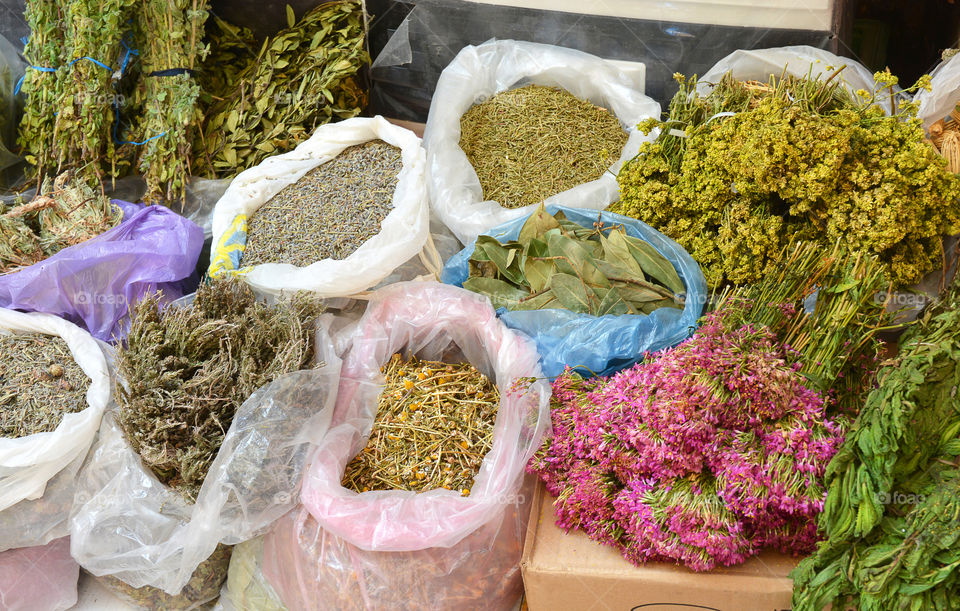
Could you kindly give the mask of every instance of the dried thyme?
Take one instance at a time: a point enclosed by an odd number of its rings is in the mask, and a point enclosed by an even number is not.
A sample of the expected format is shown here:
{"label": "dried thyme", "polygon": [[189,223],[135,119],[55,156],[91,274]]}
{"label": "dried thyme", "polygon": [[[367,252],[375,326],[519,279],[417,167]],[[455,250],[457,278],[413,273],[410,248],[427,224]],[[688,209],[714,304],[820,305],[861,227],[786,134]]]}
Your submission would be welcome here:
{"label": "dried thyme", "polygon": [[334,159],[312,170],[295,183],[284,188],[251,216],[242,264],[286,263],[303,267],[326,258],[343,259],[350,255],[364,242],[379,232],[381,223],[390,212],[398,174],[402,167],[400,150],[378,139],[364,144],[349,147]]}
{"label": "dried thyme", "polygon": [[493,429],[499,402],[499,390],[489,379],[468,363],[450,364],[413,358],[408,361],[396,353],[382,370],[385,377],[385,386],[380,396],[377,415],[367,445],[347,466],[342,482],[345,487],[358,492],[373,490],[403,490],[422,491],[440,488],[460,491],[462,495],[467,496],[483,459],[492,446]]}
{"label": "dried thyme", "polygon": [[581,184],[598,179],[619,156],[627,140],[627,135],[617,118],[607,110],[580,99],[563,90],[534,85],[502,92],[470,108],[461,118],[460,146],[476,171],[486,199],[493,200],[508,208],[517,208],[536,203]]}
{"label": "dried thyme", "polygon": [[303,296],[282,300],[274,307],[258,301],[245,283],[224,278],[200,287],[191,306],[160,309],[159,295],[149,296],[135,306],[127,347],[118,351],[118,370],[126,385],[118,387],[119,425],[145,465],[165,484],[171,486],[190,500],[194,500],[238,408],[255,390],[289,372],[311,367],[314,356],[314,322],[321,309],[317,302]]}
{"label": "dried thyme", "polygon": [[82,411],[86,406],[86,394],[90,381],[73,357],[66,342],[58,337],[45,335],[32,334],[28,335],[0,335],[0,437],[17,438],[37,433],[54,431],[60,423],[64,414]]}

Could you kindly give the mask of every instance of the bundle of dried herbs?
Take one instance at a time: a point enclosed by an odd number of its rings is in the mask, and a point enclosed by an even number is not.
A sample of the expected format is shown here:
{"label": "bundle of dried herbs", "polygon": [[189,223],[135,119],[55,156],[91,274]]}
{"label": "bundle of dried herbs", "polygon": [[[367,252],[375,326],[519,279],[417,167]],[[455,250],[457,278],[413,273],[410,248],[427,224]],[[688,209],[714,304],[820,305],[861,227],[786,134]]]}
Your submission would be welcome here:
{"label": "bundle of dried herbs", "polygon": [[128,147],[123,154],[115,145],[112,136],[115,117],[114,103],[116,98],[114,77],[119,78],[124,50],[120,43],[125,23],[132,17],[132,9],[138,4],[133,0],[73,0],[64,6],[65,50],[63,57],[68,60],[58,71],[58,98],[53,109],[56,113],[53,145],[58,155],[58,169],[77,169],[83,179],[90,182],[102,180],[107,167],[111,176],[121,175],[133,151]]}
{"label": "bundle of dried herbs", "polygon": [[271,155],[289,150],[307,138],[317,126],[334,120],[355,117],[367,104],[367,92],[360,86],[360,71],[370,61],[365,46],[365,13],[360,0],[339,0],[316,7],[295,24],[292,10],[288,10],[288,27],[264,43],[256,59],[237,79],[237,87],[209,108],[200,134],[195,140],[193,171],[197,175],[222,178],[231,177]]}
{"label": "bundle of dried herbs", "polygon": [[960,104],[958,104],[947,118],[938,120],[931,125],[929,129],[930,142],[938,153],[947,160],[947,168],[954,173],[960,173]]}
{"label": "bundle of dried herbs", "polygon": [[622,226],[606,226],[598,220],[592,228],[583,227],[567,219],[562,210],[551,216],[541,204],[523,225],[517,240],[502,244],[493,237],[480,235],[469,262],[470,276],[463,284],[465,288],[488,296],[496,307],[505,307],[510,310],[529,310],[559,308],[594,315],[648,314],[659,307],[683,308],[684,285],[673,265],[646,241],[628,235]]}
{"label": "bundle of dried herbs", "polygon": [[207,50],[203,42],[204,26],[208,13],[209,0],[146,0],[138,5],[135,23],[143,79],[142,92],[142,114],[134,140],[144,143],[138,147],[137,168],[147,182],[145,201],[169,201],[181,199],[190,167],[190,158],[196,128],[201,118],[197,104],[200,89],[192,73]]}
{"label": "bundle of dried herbs", "polygon": [[103,195],[101,189],[92,187],[82,180],[76,179],[72,172],[65,172],[54,180],[46,179],[37,197],[29,203],[19,205],[7,210],[0,206],[0,273],[7,273],[38,262],[68,247],[81,243],[114,227],[122,221],[123,211]]}
{"label": "bundle of dried herbs", "polygon": [[367,446],[347,465],[341,485],[357,492],[373,490],[405,490],[422,491],[440,488],[456,490],[467,497],[484,456],[492,447],[493,429],[500,400],[496,385],[469,363],[454,364],[403,357],[396,353],[382,369],[385,385],[379,400],[377,413]]}
{"label": "bundle of dried herbs", "polygon": [[56,103],[59,98],[57,68],[63,63],[65,50],[64,3],[59,0],[27,0],[25,7],[25,18],[31,33],[24,50],[24,57],[29,65],[23,78],[21,90],[25,98],[23,114],[20,122],[18,143],[33,175],[40,176],[54,171],[58,160],[53,140],[57,108]]}
{"label": "bundle of dried herbs", "polygon": [[380,225],[392,209],[392,201],[402,164],[400,150],[380,140],[375,140],[347,148],[340,155],[310,171],[295,183],[287,186],[251,215],[242,262],[244,266],[268,263],[286,263],[299,266],[306,266],[327,258],[344,259],[380,231]]}
{"label": "bundle of dried herbs", "polygon": [[828,493],[820,524],[827,537],[814,555],[804,560],[792,574],[795,582],[793,608],[802,611],[853,607],[868,611],[896,609],[954,609],[960,585],[960,534],[956,522],[960,509],[960,401],[957,397],[960,375],[960,312],[957,307],[960,284],[953,284],[946,309],[928,312],[901,340],[899,352],[879,374],[879,385],[870,393],[849,435],[827,470]]}
{"label": "bundle of dried herbs", "polygon": [[112,591],[138,608],[154,611],[188,611],[200,608],[209,608],[203,605],[212,602],[220,595],[221,587],[227,577],[232,548],[220,544],[209,558],[201,563],[193,573],[190,580],[178,595],[171,595],[158,588],[147,586],[136,588],[111,575],[97,578]]}
{"label": "bundle of dried herbs", "polygon": [[[825,80],[785,77],[762,84],[738,82],[729,74],[706,95],[697,93],[697,82],[677,75],[680,87],[663,122],[651,120],[640,126],[645,129],[662,128],[655,142],[643,144],[639,155],[620,170],[621,200],[610,209],[643,220],[679,242],[700,263],[711,286],[753,282],[776,270],[779,253],[793,240],[809,240],[828,246],[840,241],[850,250],[876,256],[895,286],[914,283],[943,262],[942,235],[960,230],[960,212],[954,204],[960,194],[960,178],[946,170],[944,161],[926,144],[914,103],[902,104],[898,113],[887,117],[876,102],[897,80],[887,73],[877,73],[876,91],[844,92],[838,71]],[[917,85],[928,85],[929,76]]]}
{"label": "bundle of dried herbs", "polygon": [[461,136],[459,144],[477,173],[485,199],[495,201],[506,208],[517,208],[540,202],[551,196],[600,177],[620,155],[628,137],[616,116],[605,109],[579,99],[564,90],[535,85],[523,87],[498,93],[488,100],[471,107],[460,119]]}
{"label": "bundle of dried herbs", "polygon": [[86,392],[90,384],[90,380],[74,359],[66,342],[59,337],[35,334],[23,335],[0,334],[0,437],[15,438],[55,430],[65,414],[79,412],[86,408]]}
{"label": "bundle of dried herbs", "polygon": [[239,406],[257,389],[284,374],[314,366],[314,322],[321,309],[318,301],[302,296],[282,300],[272,307],[258,301],[250,289],[240,281],[222,278],[200,287],[191,306],[160,308],[160,295],[149,296],[135,306],[126,347],[118,350],[118,372],[126,384],[117,389],[118,421],[126,437],[145,465],[162,481],[190,500],[194,500]]}
{"label": "bundle of dried herbs", "polygon": [[196,78],[201,90],[200,103],[205,111],[213,102],[222,100],[234,89],[245,70],[249,68],[256,59],[260,45],[250,29],[232,24],[214,15],[206,21],[205,36],[207,51],[205,56],[201,58],[196,74]]}

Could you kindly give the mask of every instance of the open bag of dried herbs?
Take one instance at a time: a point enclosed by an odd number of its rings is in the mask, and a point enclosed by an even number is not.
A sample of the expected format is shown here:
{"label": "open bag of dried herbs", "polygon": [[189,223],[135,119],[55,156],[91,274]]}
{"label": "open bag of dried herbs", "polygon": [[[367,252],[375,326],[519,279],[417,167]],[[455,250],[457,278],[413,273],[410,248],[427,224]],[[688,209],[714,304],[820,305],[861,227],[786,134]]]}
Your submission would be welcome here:
{"label": "open bag of dried herbs", "polygon": [[336,339],[346,349],[335,417],[327,434],[314,439],[315,451],[304,477],[300,507],[276,524],[265,538],[263,563],[266,577],[289,609],[450,608],[482,602],[487,608],[510,608],[520,596],[522,586],[518,569],[524,523],[529,512],[522,470],[547,430],[549,387],[541,377],[535,345],[500,322],[487,300],[469,291],[433,282],[405,282],[374,291],[364,316]]}
{"label": "open bag of dried herbs", "polygon": [[[873,261],[824,253],[815,244],[797,247],[786,254],[790,271],[724,297],[717,309],[706,316],[690,339],[675,348],[648,355],[644,361],[613,376],[586,379],[569,370],[553,382],[552,419],[554,433],[529,464],[553,496],[560,528],[581,530],[597,542],[614,547],[635,564],[656,561],[680,563],[698,572],[741,563],[767,546],[793,556],[811,552],[819,536],[816,519],[825,501],[824,472],[842,442],[847,421],[842,408],[871,388],[877,352],[874,336],[888,315],[871,297],[882,280]],[[804,305],[814,290],[818,292],[811,312]]]}
{"label": "open bag of dried herbs", "polygon": [[323,125],[293,151],[270,158],[237,176],[217,203],[212,214],[214,244],[209,275],[236,275],[259,292],[276,295],[282,292],[309,291],[323,297],[340,297],[353,295],[374,287],[405,262],[424,253],[429,238],[429,205],[425,182],[424,152],[416,135],[379,117],[349,119],[340,123]]}
{"label": "open bag of dried herbs", "polygon": [[[946,163],[926,141],[912,101],[893,108],[896,77],[878,72],[872,85],[852,89],[844,80],[849,68],[838,64],[798,75],[781,69],[760,81],[746,81],[735,71],[711,77],[710,84],[676,75],[680,86],[663,121],[650,120],[641,126],[645,131],[658,130],[656,140],[647,144],[619,173],[622,199],[610,209],[645,221],[682,244],[702,266],[711,286],[754,282],[775,269],[776,257],[786,244],[798,239],[830,245],[840,240],[849,250],[877,257],[895,288],[913,284],[943,265],[943,236],[960,230],[960,178],[947,170]],[[926,86],[927,77],[914,87]]]}
{"label": "open bag of dried herbs", "polygon": [[105,416],[98,443],[78,479],[78,504],[71,517],[72,552],[79,563],[126,599],[145,608],[185,609],[215,599],[226,576],[230,546],[253,537],[290,509],[296,500],[309,440],[324,433],[331,418],[341,368],[315,300],[298,295],[270,305],[256,300],[248,286],[234,280],[215,280],[199,288],[192,302],[160,307],[156,295],[138,302],[126,346],[118,350],[117,365],[121,383],[116,395],[117,409]]}
{"label": "open bag of dried herbs", "polygon": [[901,609],[954,609],[960,589],[960,542],[957,525],[960,497],[960,400],[956,397],[960,376],[960,285],[956,281],[940,306],[929,310],[901,340],[899,352],[879,371],[878,385],[870,394],[826,472],[827,499],[819,522],[825,536],[814,555],[804,560],[792,574],[795,584],[793,608],[800,611],[853,607],[866,611]]}
{"label": "open bag of dried herbs", "polygon": [[90,334],[69,322],[48,314],[26,313],[0,308],[0,550],[38,546],[67,534],[67,521],[76,488],[75,475],[94,440],[112,391],[112,384],[104,351]]}
{"label": "open bag of dried herbs", "polygon": [[203,244],[203,231],[198,225],[166,208],[106,199],[99,187],[93,188],[66,172],[46,185],[32,201],[5,209],[0,205],[0,307],[55,314],[84,327],[99,340],[110,341],[123,335],[129,323],[129,306],[148,293],[162,291],[166,302],[181,297],[195,269]]}
{"label": "open bag of dried herbs", "polygon": [[491,230],[445,263],[442,281],[472,290],[488,297],[508,327],[522,331],[536,340],[545,374],[551,378],[561,374],[568,365],[593,374],[608,374],[633,363],[645,353],[673,346],[688,337],[707,301],[706,283],[697,263],[676,243],[638,220],[605,212],[541,205],[529,217],[517,219]]}
{"label": "open bag of dried herbs", "polygon": [[432,99],[424,137],[430,171],[428,175],[431,200],[435,211],[462,243],[468,244],[491,228],[532,213],[535,205],[542,202],[600,210],[619,197],[615,174],[624,162],[635,156],[645,138],[634,126],[660,113],[660,105],[642,93],[631,78],[601,58],[574,50],[555,46],[512,40],[496,40],[463,48],[441,74]]}

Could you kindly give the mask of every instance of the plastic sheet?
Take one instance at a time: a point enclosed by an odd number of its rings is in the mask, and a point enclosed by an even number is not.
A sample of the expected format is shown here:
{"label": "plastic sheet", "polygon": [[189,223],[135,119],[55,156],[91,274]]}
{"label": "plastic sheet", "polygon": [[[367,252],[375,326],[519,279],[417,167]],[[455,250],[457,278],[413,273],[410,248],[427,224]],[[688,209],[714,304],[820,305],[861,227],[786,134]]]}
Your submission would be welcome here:
{"label": "plastic sheet", "polygon": [[[362,608],[375,609],[400,607],[451,608],[488,603],[495,606],[500,589],[518,594],[517,553],[523,532],[518,525],[527,515],[514,516],[512,507],[525,506],[521,487],[526,463],[539,446],[549,425],[549,387],[542,376],[533,342],[503,326],[487,300],[460,288],[428,282],[395,284],[375,292],[363,318],[338,333],[338,344],[346,349],[334,421],[326,435],[316,438],[317,448],[306,471],[301,498],[304,509],[292,524],[272,530],[265,543],[265,569],[268,578],[291,609],[337,608],[351,600]],[[493,447],[485,457],[468,497],[452,490],[354,492],[339,485],[347,463],[365,446],[372,427],[384,381],[380,369],[397,351],[431,360],[468,361],[496,382],[502,393],[493,435]],[[337,592],[336,604],[327,596]],[[471,597],[462,593],[471,586]]]}
{"label": "plastic sheet", "polygon": [[956,55],[939,65],[931,74],[931,91],[921,89],[913,100],[919,104],[918,116],[922,121],[925,129],[929,129],[930,125],[936,121],[945,118],[960,102],[960,55]]}
{"label": "plastic sheet", "polygon": [[43,546],[15,549],[0,553],[0,608],[6,611],[63,611],[75,606],[78,596],[77,587],[79,576],[79,566],[70,555],[69,538],[59,538]]}
{"label": "plastic sheet", "polygon": [[94,337],[106,341],[123,336],[128,325],[128,308],[147,293],[162,290],[166,299],[173,300],[191,288],[186,285],[193,272],[203,244],[203,232],[197,225],[162,206],[148,206],[113,200],[124,211],[124,220],[117,226],[85,242],[67,248],[40,262],[19,271],[0,276],[0,307],[55,314],[89,330]]}
{"label": "plastic sheet", "polygon": [[[397,267],[422,252],[429,233],[429,209],[425,180],[425,155],[418,138],[410,131],[392,124],[381,117],[357,118],[320,126],[309,139],[288,153],[271,157],[260,164],[241,173],[232,182],[214,209],[212,225],[215,251],[210,269],[211,275],[224,272],[239,273],[254,289],[275,296],[283,291],[312,291],[324,297],[344,297],[359,293],[376,285]],[[286,264],[264,264],[240,269],[241,259],[246,240],[246,219],[283,188],[296,182],[312,169],[334,158],[347,147],[373,140],[380,139],[401,149],[403,166],[393,198],[393,208],[381,224],[380,232],[365,242],[354,252],[342,260],[327,259],[302,267]]]}
{"label": "plastic sheet", "polygon": [[480,234],[507,221],[530,215],[535,205],[514,209],[505,208],[495,201],[484,200],[483,191],[475,171],[459,145],[461,116],[475,103],[488,99],[499,92],[531,84],[560,87],[577,97],[612,111],[629,133],[629,138],[619,158],[602,177],[545,199],[547,204],[561,204],[579,208],[602,209],[620,198],[616,175],[623,163],[636,155],[642,143],[648,139],[635,126],[644,119],[659,116],[661,106],[637,90],[633,80],[612,64],[600,58],[571,49],[512,40],[494,40],[475,46],[466,46],[444,70],[439,79],[425,130],[424,143],[426,147],[431,205],[440,218],[464,244],[472,242]]}
{"label": "plastic sheet", "polygon": [[[74,359],[91,381],[86,393],[87,407],[81,411],[64,415],[59,425],[52,431],[15,438],[0,438],[0,551],[15,547],[27,547],[45,544],[54,538],[64,536],[63,525],[69,513],[75,481],[68,478],[69,472],[62,479],[56,476],[66,469],[74,470],[86,455],[93,442],[103,414],[112,394],[112,385],[103,348],[85,331],[66,321],[51,315],[0,309],[0,333],[37,333],[58,336],[66,342]],[[47,486],[53,482],[51,496],[47,497]]]}
{"label": "plastic sheet", "polygon": [[[317,333],[317,355],[323,367],[287,374],[255,392],[240,406],[194,504],[158,481],[128,444],[110,412],[104,417],[99,440],[78,478],[77,500],[70,521],[73,554],[82,567],[97,576],[111,575],[134,587],[152,586],[174,595],[180,592],[200,563],[210,557],[220,543],[231,546],[256,536],[295,505],[309,440],[323,436],[332,415],[341,366],[324,326]],[[329,314],[321,319],[329,324]]]}
{"label": "plastic sheet", "polygon": [[[641,221],[613,213],[573,209],[560,206],[548,206],[547,210],[552,214],[562,210],[571,221],[589,227],[599,219],[607,225],[622,225],[628,234],[650,243],[674,265],[686,288],[686,300],[683,310],[672,308],[659,308],[649,315],[595,316],[558,309],[527,311],[507,311],[505,307],[497,310],[505,324],[534,338],[541,356],[541,364],[546,375],[553,379],[568,366],[577,368],[585,375],[608,375],[634,363],[645,353],[670,347],[686,339],[695,327],[708,297],[705,279],[697,263],[680,245]],[[468,261],[475,247],[474,242],[446,262],[442,278],[445,283],[461,286],[469,274]],[[503,242],[517,238],[526,218],[520,218],[485,233]]]}
{"label": "plastic sheet", "polygon": [[237,545],[234,549],[231,558],[227,581],[220,601],[226,609],[241,611],[288,611],[286,607],[263,573],[263,554],[264,542],[262,536]]}

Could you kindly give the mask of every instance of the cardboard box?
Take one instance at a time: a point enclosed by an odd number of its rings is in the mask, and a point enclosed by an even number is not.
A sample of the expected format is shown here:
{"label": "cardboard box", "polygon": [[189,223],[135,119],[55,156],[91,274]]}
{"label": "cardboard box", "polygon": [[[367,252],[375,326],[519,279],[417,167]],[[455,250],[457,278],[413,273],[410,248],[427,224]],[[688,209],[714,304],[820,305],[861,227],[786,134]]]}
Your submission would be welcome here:
{"label": "cardboard box", "polygon": [[739,566],[719,568],[706,573],[696,573],[683,567],[665,563],[649,563],[642,567],[633,566],[613,548],[595,543],[580,531],[566,534],[555,526],[555,513],[550,495],[539,484],[534,497],[521,565],[527,603],[531,611],[755,611],[781,611],[791,609],[792,582],[787,575],[797,565],[797,559],[772,552],[765,552]]}

